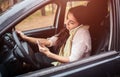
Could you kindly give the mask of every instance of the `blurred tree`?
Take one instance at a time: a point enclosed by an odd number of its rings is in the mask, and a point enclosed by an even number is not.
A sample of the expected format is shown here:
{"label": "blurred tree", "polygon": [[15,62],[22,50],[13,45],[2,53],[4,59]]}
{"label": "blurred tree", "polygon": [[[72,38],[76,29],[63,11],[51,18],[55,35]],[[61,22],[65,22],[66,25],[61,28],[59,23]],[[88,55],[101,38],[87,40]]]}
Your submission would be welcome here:
{"label": "blurred tree", "polygon": [[18,0],[14,0],[14,4],[18,2]]}
{"label": "blurred tree", "polygon": [[46,15],[45,11],[45,7],[43,7],[42,9],[41,7],[41,12],[42,16],[45,16]]}
{"label": "blurred tree", "polygon": [[54,4],[52,4],[52,14],[54,14]]}
{"label": "blurred tree", "polygon": [[0,6],[0,15],[2,12],[2,10]]}
{"label": "blurred tree", "polygon": [[5,0],[0,0],[0,4],[1,3]]}
{"label": "blurred tree", "polygon": [[1,6],[2,0],[0,0],[0,14],[2,11]]}

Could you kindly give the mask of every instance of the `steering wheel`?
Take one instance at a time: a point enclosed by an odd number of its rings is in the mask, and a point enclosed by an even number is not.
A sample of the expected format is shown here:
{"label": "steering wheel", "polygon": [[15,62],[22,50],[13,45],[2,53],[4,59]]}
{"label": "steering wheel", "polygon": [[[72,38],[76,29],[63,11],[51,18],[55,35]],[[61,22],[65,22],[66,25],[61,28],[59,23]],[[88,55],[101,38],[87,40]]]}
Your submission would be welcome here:
{"label": "steering wheel", "polygon": [[20,54],[21,53],[24,58],[24,60],[28,63],[30,63],[36,67],[38,67],[39,69],[40,65],[41,64],[37,64],[39,63],[35,60],[35,56],[34,53],[32,49],[28,43],[24,41],[20,41],[20,39],[19,39],[17,34],[15,30],[13,29],[12,33],[14,40],[17,45],[17,47],[18,47],[20,51],[16,53]]}

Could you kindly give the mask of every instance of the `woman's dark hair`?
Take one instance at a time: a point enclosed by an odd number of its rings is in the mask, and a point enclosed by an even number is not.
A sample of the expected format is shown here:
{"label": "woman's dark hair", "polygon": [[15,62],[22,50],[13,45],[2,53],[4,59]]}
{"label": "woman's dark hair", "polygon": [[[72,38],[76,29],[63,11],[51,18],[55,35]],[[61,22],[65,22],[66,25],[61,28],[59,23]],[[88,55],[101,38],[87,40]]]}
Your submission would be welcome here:
{"label": "woman's dark hair", "polygon": [[63,28],[57,35],[58,39],[57,38],[56,45],[54,47],[54,52],[58,54],[59,51],[61,46],[66,43],[66,41],[69,36],[69,30],[68,32],[67,28]]}
{"label": "woman's dark hair", "polygon": [[[107,0],[102,1],[104,0],[91,0],[88,4],[87,6],[79,6],[71,8],[68,12],[68,15],[70,13],[74,14],[73,15],[76,19],[80,26],[80,24],[87,25],[91,25],[95,23],[93,22],[100,23],[101,22],[103,18],[107,15]],[[65,28],[61,30],[57,36],[58,36],[58,39],[56,45],[54,47],[55,51],[59,51],[60,47],[64,44],[65,44],[67,39],[69,36],[69,31]]]}
{"label": "woman's dark hair", "polygon": [[87,5],[88,6],[78,6],[70,9],[68,13],[71,12],[79,23],[80,24],[89,25],[93,25],[91,24],[97,23],[97,24],[101,23],[101,22],[105,17],[108,13],[108,7],[106,6],[108,6],[107,2],[109,1],[107,0],[90,0]]}
{"label": "woman's dark hair", "polygon": [[73,15],[76,19],[79,24],[80,26],[80,24],[84,24],[84,25],[88,24],[87,16],[88,16],[87,6],[76,6],[78,7],[71,8],[68,13],[69,15],[69,12],[73,14]]}
{"label": "woman's dark hair", "polygon": [[[63,28],[59,33],[58,36],[57,34],[58,39],[55,46],[54,47],[54,51],[59,51],[60,47],[64,44],[65,44],[67,39],[69,36],[69,30],[68,32],[67,28]],[[83,6],[79,6],[77,7],[71,8],[68,12],[68,13],[72,13],[76,19],[79,24],[82,23],[82,24],[86,22],[82,22],[84,21],[84,19],[82,20],[78,20],[81,18],[79,17],[84,18],[84,13],[86,12],[85,8],[87,7]],[[83,12],[75,12],[79,10]]]}

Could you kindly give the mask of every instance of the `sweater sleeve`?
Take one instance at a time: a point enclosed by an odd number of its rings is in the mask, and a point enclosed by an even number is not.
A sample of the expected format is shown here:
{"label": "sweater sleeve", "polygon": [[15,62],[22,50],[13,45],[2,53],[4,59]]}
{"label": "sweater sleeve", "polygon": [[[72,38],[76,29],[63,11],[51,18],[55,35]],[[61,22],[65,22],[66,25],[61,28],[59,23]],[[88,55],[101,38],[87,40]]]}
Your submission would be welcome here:
{"label": "sweater sleeve", "polygon": [[48,47],[50,47],[55,45],[58,38],[57,36],[53,36],[49,38],[47,38],[50,43],[50,46]]}

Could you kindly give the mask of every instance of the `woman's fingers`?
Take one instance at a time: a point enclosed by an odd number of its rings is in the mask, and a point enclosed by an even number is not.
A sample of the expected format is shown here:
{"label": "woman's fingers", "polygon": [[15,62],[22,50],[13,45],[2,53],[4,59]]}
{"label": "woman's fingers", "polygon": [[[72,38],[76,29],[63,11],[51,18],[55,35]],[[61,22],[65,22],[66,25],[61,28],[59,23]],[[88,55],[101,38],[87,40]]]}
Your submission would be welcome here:
{"label": "woman's fingers", "polygon": [[22,31],[16,31],[21,38],[23,39],[27,36],[25,35],[24,34]]}
{"label": "woman's fingers", "polygon": [[16,31],[20,36],[25,35],[20,31]]}
{"label": "woman's fingers", "polygon": [[48,48],[44,45],[39,42],[39,40],[37,40],[37,44],[39,49],[39,53],[40,52],[44,54],[45,54],[47,57],[49,53],[50,55],[50,52]]}
{"label": "woman's fingers", "polygon": [[15,31],[19,34],[23,34],[22,33],[21,31],[17,31],[17,30]]}
{"label": "woman's fingers", "polygon": [[44,49],[44,48],[37,39],[37,44],[40,51],[43,51]]}
{"label": "woman's fingers", "polygon": [[40,40],[37,40],[37,44],[40,52],[44,52],[48,50],[50,50],[38,41]]}
{"label": "woman's fingers", "polygon": [[37,39],[37,44],[40,51],[41,47],[39,41]]}

